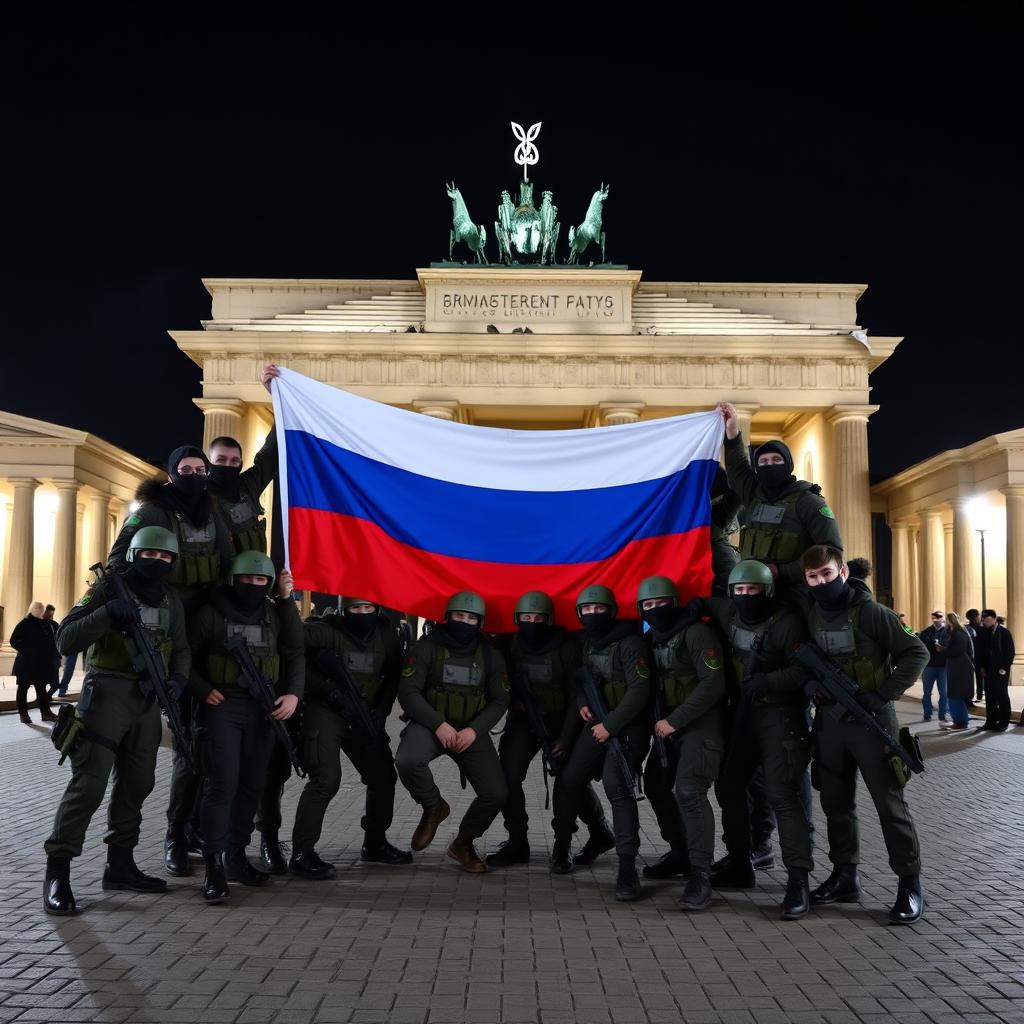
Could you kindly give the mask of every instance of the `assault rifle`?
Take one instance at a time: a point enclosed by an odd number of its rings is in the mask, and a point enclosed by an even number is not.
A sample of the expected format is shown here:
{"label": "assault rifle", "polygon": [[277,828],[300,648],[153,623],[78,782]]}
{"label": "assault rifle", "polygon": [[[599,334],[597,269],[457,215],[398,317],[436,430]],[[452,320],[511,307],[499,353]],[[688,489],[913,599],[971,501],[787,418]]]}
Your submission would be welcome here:
{"label": "assault rifle", "polygon": [[[590,725],[603,723],[609,712],[606,706],[597,681],[588,666],[582,666],[577,671],[576,675],[582,690],[585,703],[593,716]],[[638,802],[644,798],[633,772],[622,740],[615,736],[610,736],[607,745],[618,766],[624,784]]]}
{"label": "assault rifle", "polygon": [[339,653],[330,649],[319,649],[316,658],[318,666],[333,685],[332,697],[336,702],[342,718],[360,730],[368,740],[377,740],[383,738],[384,732],[370,713],[363,690],[354,680]]}
{"label": "assault rifle", "polygon": [[520,667],[511,677],[511,700],[521,703],[525,711],[530,731],[540,746],[542,774],[545,790],[545,811],[550,807],[550,798],[548,777],[557,777],[559,769],[545,725],[539,701],[531,686],[524,669]]}
{"label": "assault rifle", "polygon": [[306,774],[300,762],[299,755],[285,722],[272,717],[277,699],[273,685],[259,669],[253,659],[247,642],[243,635],[237,634],[225,641],[225,649],[238,665],[241,672],[241,677],[251,697],[255,699],[270,721],[276,738],[283,746],[296,773],[300,778],[304,778]]}
{"label": "assault rifle", "polygon": [[124,636],[132,642],[134,649],[131,659],[132,669],[138,673],[140,686],[144,695],[153,694],[162,712],[166,717],[179,754],[186,762],[192,771],[196,771],[191,754],[191,742],[182,719],[177,697],[168,683],[163,659],[155,646],[151,632],[143,625],[137,602],[130,592],[123,574],[97,563],[89,567],[98,579],[110,584],[116,597],[124,602],[132,612],[132,619],[123,629]]}
{"label": "assault rifle", "polygon": [[862,689],[832,662],[815,644],[801,644],[796,651],[797,659],[808,668],[819,681],[833,703],[825,711],[838,721],[848,716],[874,732],[882,742],[886,753],[899,759],[911,773],[923,773],[924,765],[916,751],[909,751],[879,723],[875,717],[858,702],[856,696]]}

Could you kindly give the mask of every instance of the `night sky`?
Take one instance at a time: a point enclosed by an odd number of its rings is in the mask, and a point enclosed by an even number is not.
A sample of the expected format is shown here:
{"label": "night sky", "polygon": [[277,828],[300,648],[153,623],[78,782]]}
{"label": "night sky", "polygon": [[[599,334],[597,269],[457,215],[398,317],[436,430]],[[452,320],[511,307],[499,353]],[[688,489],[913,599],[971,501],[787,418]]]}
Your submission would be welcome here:
{"label": "night sky", "polygon": [[510,122],[543,122],[535,187],[553,189],[563,225],[579,222],[598,183],[612,183],[605,214],[609,259],[642,269],[649,280],[867,282],[859,318],[871,333],[907,339],[872,379],[871,466],[876,480],[941,450],[1024,424],[1019,400],[1021,325],[1021,35],[1013,4],[951,4],[892,13],[866,3],[813,37],[769,13],[717,23],[688,7],[666,20],[661,6],[592,4],[575,8],[581,23],[561,26],[543,8],[508,7],[503,23],[462,22],[449,39],[437,7],[367,28],[347,19],[281,27],[253,14],[245,34],[212,20],[163,26],[64,14],[49,26],[13,26],[5,43],[3,352],[0,409],[90,430],[152,461],[201,436],[199,372],[165,333],[210,316],[202,277],[414,277],[415,267],[446,256],[450,209],[443,182],[455,178],[476,222],[492,223],[500,189],[517,187]]}

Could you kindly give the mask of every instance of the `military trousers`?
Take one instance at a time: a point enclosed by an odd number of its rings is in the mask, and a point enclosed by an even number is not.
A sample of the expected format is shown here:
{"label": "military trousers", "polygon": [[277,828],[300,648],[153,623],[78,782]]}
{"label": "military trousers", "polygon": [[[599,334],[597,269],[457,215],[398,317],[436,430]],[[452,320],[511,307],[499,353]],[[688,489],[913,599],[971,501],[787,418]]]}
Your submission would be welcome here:
{"label": "military trousers", "polygon": [[749,709],[744,736],[731,738],[736,747],[727,756],[724,769],[716,783],[716,793],[721,809],[725,843],[730,856],[736,862],[749,861],[751,856],[751,827],[749,789],[759,769],[763,772],[764,794],[776,817],[783,862],[787,869],[813,870],[811,838],[806,813],[801,796],[810,756],[810,739],[806,716],[802,703],[775,705],[755,702]]}
{"label": "military trousers", "polygon": [[345,752],[366,788],[365,808],[361,823],[369,843],[384,841],[386,832],[392,823],[397,778],[390,743],[386,736],[375,740],[360,735],[333,709],[317,701],[310,701],[305,705],[299,750],[308,777],[299,799],[292,838],[294,851],[312,850],[320,839],[327,807],[340,789],[343,774],[340,753]]}
{"label": "military trousers", "polygon": [[86,728],[117,745],[117,752],[91,739],[80,737],[70,757],[72,776],[58,807],[52,832],[44,845],[47,855],[60,858],[71,858],[80,856],[88,825],[103,799],[111,773],[114,781],[108,811],[108,826],[104,841],[109,845],[131,849],[138,845],[143,803],[154,787],[155,765],[162,731],[159,707],[151,696],[144,696],[137,680],[90,672],[83,686],[83,694],[91,689],[88,710],[80,711]]}
{"label": "military trousers", "polygon": [[[639,851],[639,815],[635,794],[626,784],[618,759],[609,752],[608,742],[600,743],[593,737],[590,725],[585,724],[560,775],[567,796],[555,809],[554,828],[556,840],[568,840],[575,830],[575,823],[583,803],[585,790],[592,779],[600,778],[611,806],[616,849],[620,856],[635,857]],[[643,722],[631,724],[617,736],[624,745],[634,779],[638,781],[650,741],[646,718]]]}
{"label": "military trousers", "polygon": [[[172,736],[172,771],[167,812],[168,832],[181,832],[188,823],[198,824],[198,807],[201,796],[202,782],[201,776],[188,762],[182,752],[177,738]],[[197,706],[194,696],[187,690],[179,700],[179,706],[181,721],[190,727],[194,722]]]}
{"label": "military trousers", "polygon": [[[502,809],[505,827],[513,841],[526,840],[528,832],[528,816],[523,784],[531,764],[540,750],[540,745],[534,736],[525,715],[509,713],[499,744],[499,756],[509,795]],[[575,813],[591,829],[604,819],[604,811],[592,785],[588,782],[579,798]],[[560,807],[567,797],[563,777],[563,771],[559,770],[552,784],[553,829],[558,821]],[[561,764],[565,765],[566,757],[562,757]],[[548,735],[556,735],[553,728]]]}
{"label": "military trousers", "polygon": [[[830,858],[833,864],[857,864],[859,860],[859,840],[856,799],[858,769],[876,808],[891,867],[898,876],[917,875],[920,871],[920,851],[918,838],[908,805],[879,737],[848,717],[837,721],[828,707],[819,707],[815,721],[815,748],[822,809],[826,815]],[[894,706],[890,703],[877,713],[876,720],[894,736],[899,732]]]}
{"label": "military trousers", "polygon": [[[287,751],[283,744],[275,742],[269,761],[265,780],[258,804],[255,824],[256,830],[265,835],[277,836],[282,826],[282,807],[283,789],[291,775],[292,767]],[[292,719],[288,719],[285,724],[290,727]]]}
{"label": "military trousers", "polygon": [[475,839],[484,833],[497,816],[508,797],[508,791],[501,765],[489,734],[479,735],[468,749],[458,754],[445,751],[433,731],[413,721],[402,732],[395,762],[399,777],[415,802],[427,809],[437,806],[442,798],[430,768],[430,763],[443,754],[448,754],[459,766],[476,795],[460,824],[459,831],[466,836]]}
{"label": "military trousers", "polygon": [[691,724],[672,735],[672,744],[679,751],[674,786],[676,798],[679,804],[690,862],[693,870],[709,872],[714,849],[715,827],[714,812],[708,795],[720,772],[724,757],[724,709],[719,705],[711,709]]}
{"label": "military trousers", "polygon": [[681,808],[674,791],[680,751],[674,737],[665,738],[666,765],[662,766],[653,748],[644,769],[644,791],[658,824],[661,836],[673,849],[682,852],[688,850]]}
{"label": "military trousers", "polygon": [[275,740],[270,722],[256,701],[247,696],[229,696],[219,705],[201,705],[196,715],[196,747],[203,776],[200,819],[204,850],[207,855],[224,853],[228,848],[243,849],[249,845],[255,812],[265,781],[268,763]]}

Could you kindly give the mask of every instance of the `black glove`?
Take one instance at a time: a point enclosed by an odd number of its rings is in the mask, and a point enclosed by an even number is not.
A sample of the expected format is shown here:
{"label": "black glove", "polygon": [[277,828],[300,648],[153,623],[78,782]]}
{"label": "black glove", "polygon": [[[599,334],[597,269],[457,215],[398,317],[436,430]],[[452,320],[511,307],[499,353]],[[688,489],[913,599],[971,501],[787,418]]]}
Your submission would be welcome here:
{"label": "black glove", "polygon": [[811,679],[803,686],[803,692],[806,697],[813,702],[816,707],[831,700],[829,693],[821,683],[816,679]]}
{"label": "black glove", "polygon": [[855,695],[856,702],[872,715],[876,715],[881,709],[885,707],[888,701],[878,693],[874,691],[861,691]]}
{"label": "black glove", "polygon": [[113,625],[117,627],[123,627],[128,625],[134,620],[136,611],[130,602],[125,599],[115,597],[108,601],[104,606]]}
{"label": "black glove", "polygon": [[167,678],[168,686],[175,700],[180,700],[188,686],[188,681],[183,675],[177,673]]}
{"label": "black glove", "polygon": [[765,673],[757,672],[750,676],[744,683],[744,692],[749,694],[752,699],[756,699],[764,695],[770,688],[768,677]]}

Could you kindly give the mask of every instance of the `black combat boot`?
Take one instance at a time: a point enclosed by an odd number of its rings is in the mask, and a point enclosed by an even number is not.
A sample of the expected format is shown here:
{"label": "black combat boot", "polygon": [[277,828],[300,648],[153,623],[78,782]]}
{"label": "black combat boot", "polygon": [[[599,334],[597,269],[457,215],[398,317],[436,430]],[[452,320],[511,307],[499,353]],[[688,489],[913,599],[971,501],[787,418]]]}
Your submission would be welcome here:
{"label": "black combat boot", "polygon": [[289,864],[289,868],[292,873],[311,880],[325,880],[335,876],[335,865],[322,860],[313,848],[306,850],[293,850]]}
{"label": "black combat boot", "polygon": [[615,900],[625,902],[638,900],[643,896],[643,892],[635,864],[635,857],[620,855],[615,894]]}
{"label": "black combat boot", "polygon": [[769,840],[753,850],[751,859],[752,865],[755,870],[769,870],[775,867],[775,861],[773,847]]}
{"label": "black combat boot", "polygon": [[530,849],[529,844],[525,837],[510,839],[501,844],[495,853],[487,855],[486,862],[489,867],[506,867],[517,864],[528,863],[530,859]]}
{"label": "black combat boot", "polygon": [[573,859],[573,863],[577,866],[590,866],[602,854],[614,848],[615,843],[614,836],[605,819],[602,820],[591,828],[589,837],[580,852]]}
{"label": "black combat boot", "polygon": [[168,873],[176,877],[181,877],[191,875],[191,869],[188,858],[188,843],[183,829],[172,828],[167,831],[165,839],[165,866]]}
{"label": "black combat boot", "polygon": [[412,863],[413,857],[410,851],[401,850],[390,844],[384,836],[372,836],[366,833],[361,850],[360,860],[364,862],[391,865],[403,865]]}
{"label": "black combat boot", "polygon": [[70,883],[70,859],[47,856],[43,890],[43,905],[46,913],[57,916],[71,916],[78,913],[74,895]]}
{"label": "black combat boot", "polygon": [[721,870],[716,871],[713,866],[710,876],[712,887],[720,889],[752,889],[756,887],[756,879],[754,867],[749,857],[742,859],[731,855],[723,859],[724,863]]}
{"label": "black combat boot", "polygon": [[922,917],[924,906],[924,900],[919,875],[900,876],[896,900],[890,911],[889,920],[890,924],[911,924],[917,921]]}
{"label": "black combat boot", "polygon": [[677,904],[680,910],[691,912],[706,910],[711,904],[713,897],[713,891],[709,873],[701,870],[693,870],[690,875],[683,893]]}
{"label": "black combat boot", "polygon": [[786,892],[782,906],[782,919],[787,920],[793,920],[803,917],[810,911],[810,898],[808,870],[795,868],[789,870]]}
{"label": "black combat boot", "polygon": [[556,836],[552,850],[550,865],[550,873],[561,874],[573,873],[574,865],[570,855],[571,843],[570,837],[560,838]]}
{"label": "black combat boot", "polygon": [[811,893],[811,902],[817,904],[829,904],[835,902],[855,902],[860,899],[861,893],[858,873],[856,865],[850,864],[837,864],[828,878]]}
{"label": "black combat boot", "polygon": [[230,892],[225,873],[222,854],[207,854],[204,858],[206,869],[202,892],[204,900],[209,904],[219,904],[230,897]]}
{"label": "black combat boot", "polygon": [[272,875],[286,875],[288,871],[288,865],[283,853],[276,833],[264,833],[261,837],[260,851],[262,860]]}
{"label": "black combat boot", "polygon": [[687,849],[673,847],[653,865],[644,866],[642,873],[645,878],[652,879],[662,879],[690,875],[690,864]]}
{"label": "black combat boot", "polygon": [[107,861],[102,878],[102,888],[107,891],[132,891],[146,893],[163,893],[167,891],[167,882],[163,879],[145,875],[134,862],[133,852],[131,848],[108,845]]}
{"label": "black combat boot", "polygon": [[237,882],[247,886],[262,886],[270,883],[270,875],[258,869],[249,861],[243,848],[230,846],[223,859],[225,874],[229,882]]}

